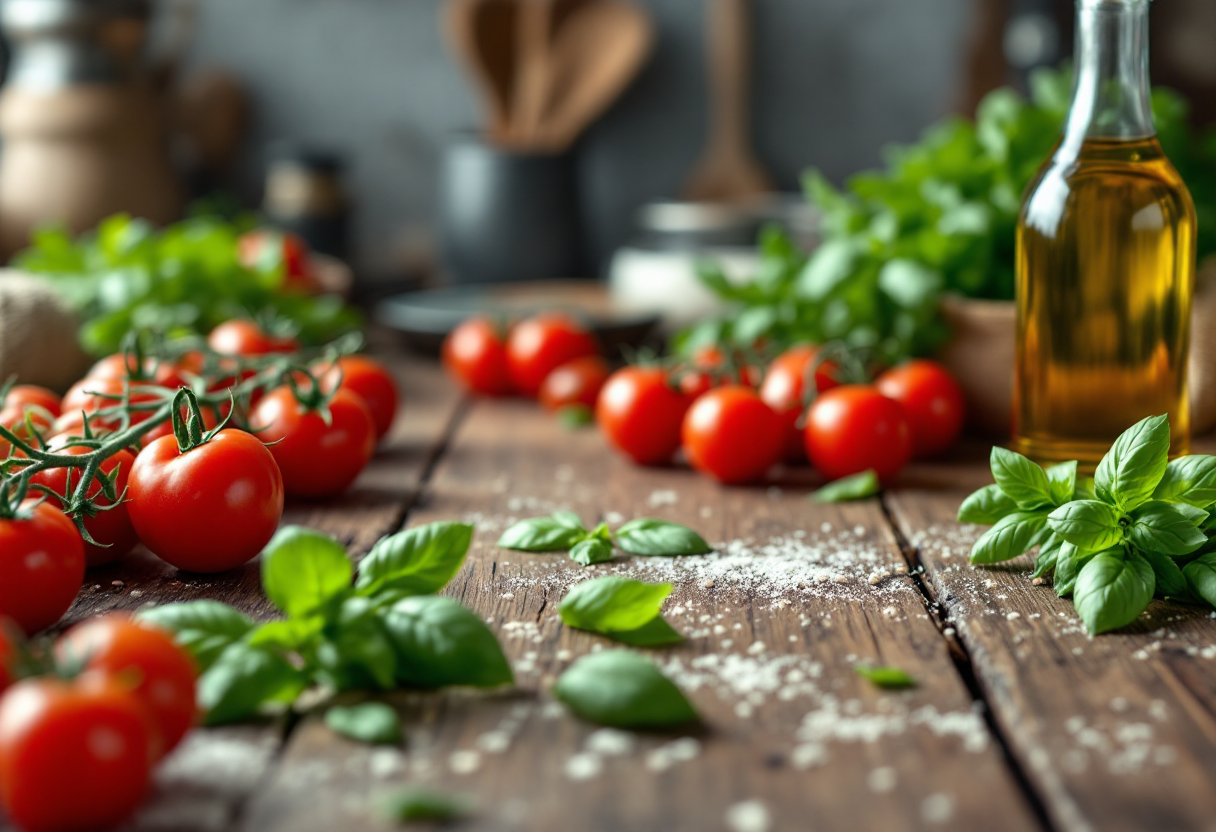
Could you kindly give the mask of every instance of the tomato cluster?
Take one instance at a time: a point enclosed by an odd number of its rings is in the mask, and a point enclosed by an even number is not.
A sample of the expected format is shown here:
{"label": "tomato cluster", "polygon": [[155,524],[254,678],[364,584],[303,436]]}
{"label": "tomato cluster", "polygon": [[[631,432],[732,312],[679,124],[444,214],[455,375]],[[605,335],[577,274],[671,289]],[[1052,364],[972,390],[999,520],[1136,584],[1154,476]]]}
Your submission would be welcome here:
{"label": "tomato cluster", "polygon": [[145,797],[152,768],[185,737],[196,718],[195,687],[198,675],[194,661],[165,631],[136,622],[124,614],[111,614],[80,624],[67,632],[34,671],[31,651],[10,628],[0,627],[0,802],[8,818],[24,832],[71,832],[110,828],[129,818]]}

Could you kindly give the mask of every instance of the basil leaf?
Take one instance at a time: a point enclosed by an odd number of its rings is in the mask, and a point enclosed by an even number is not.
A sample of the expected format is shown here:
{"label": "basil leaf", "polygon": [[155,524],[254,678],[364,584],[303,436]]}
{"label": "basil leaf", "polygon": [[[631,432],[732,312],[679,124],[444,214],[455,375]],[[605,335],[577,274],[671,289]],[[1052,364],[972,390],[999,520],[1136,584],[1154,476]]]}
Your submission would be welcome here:
{"label": "basil leaf", "polygon": [[1054,510],[1048,517],[1048,523],[1055,534],[1084,551],[1099,551],[1116,545],[1123,540],[1124,531],[1120,523],[1121,514],[1112,506],[1100,501],[1081,500],[1068,503]]}
{"label": "basil leaf", "polygon": [[974,544],[970,558],[972,564],[987,564],[1007,561],[1024,554],[1043,540],[1049,532],[1047,528],[1047,519],[1043,514],[1018,511],[1002,518]]}
{"label": "basil leaf", "polygon": [[1074,594],[1074,606],[1091,634],[1095,635],[1129,625],[1147,608],[1153,597],[1155,589],[1155,576],[1151,565],[1134,551],[1122,557],[1112,552],[1104,552],[1095,556],[1083,566],[1077,578]]}
{"label": "basil leaf", "polygon": [[433,594],[447,585],[460,569],[463,564],[472,541],[474,530],[472,525],[448,522],[437,522],[409,529],[381,539],[359,565],[359,573],[355,585],[361,594],[370,595],[389,589],[411,595]]}
{"label": "basil leaf", "polygon": [[1052,505],[1052,498],[1049,481],[1046,473],[1040,466],[1022,455],[996,445],[992,450],[990,458],[991,469],[996,483],[1007,496],[1022,510],[1032,510]]}
{"label": "basil leaf", "polygon": [[585,566],[612,560],[614,556],[614,549],[612,544],[598,538],[589,538],[576,544],[570,552],[570,557],[576,562]]}
{"label": "basil leaf", "polygon": [[860,666],[856,668],[856,672],[878,687],[885,689],[905,689],[915,687],[917,683],[915,679],[904,671],[893,667],[880,667]]}
{"label": "basil leaf", "polygon": [[1078,478],[1075,489],[1074,498],[1079,500],[1084,499],[1088,500],[1097,499],[1093,477]]}
{"label": "basil leaf", "polygon": [[568,528],[575,529],[582,532],[586,531],[578,514],[570,511],[560,510],[552,513],[551,517],[560,524]]}
{"label": "basil leaf", "polygon": [[1045,472],[1049,481],[1049,488],[1053,504],[1058,507],[1074,499],[1075,497],[1078,462],[1074,461],[1062,463],[1047,468]]}
{"label": "basil leaf", "polygon": [[257,628],[246,640],[252,646],[274,647],[291,652],[299,652],[312,642],[320,635],[324,625],[324,619],[316,615],[299,618],[287,619],[269,622]]}
{"label": "basil leaf", "polygon": [[444,824],[457,820],[470,812],[470,803],[465,799],[451,797],[425,788],[413,788],[390,796],[384,803],[384,813],[389,821],[400,823],[408,823],[430,821]]}
{"label": "basil leaf", "polygon": [[1035,561],[1035,567],[1032,573],[1031,578],[1039,578],[1051,576],[1055,571],[1060,550],[1065,543],[1062,538],[1052,534],[1040,545],[1040,549]]}
{"label": "basil leaf", "polygon": [[595,424],[595,415],[592,409],[582,404],[572,404],[561,407],[556,413],[559,425],[566,430],[575,430]]}
{"label": "basil leaf", "polygon": [[327,535],[298,526],[286,526],[276,533],[261,555],[261,573],[264,592],[277,608],[289,616],[304,616],[317,610],[349,589],[353,575],[353,568],[343,547]]}
{"label": "basil leaf", "polygon": [[1186,555],[1196,550],[1206,543],[1208,537],[1196,526],[1207,518],[1207,512],[1184,503],[1176,504],[1153,500],[1142,505],[1131,513],[1132,525],[1128,533],[1128,539],[1138,548],[1145,551],[1154,551],[1173,556]]}
{"label": "basil leaf", "polygon": [[1123,433],[1100,462],[1095,473],[1095,489],[1099,498],[1125,512],[1130,511],[1151,499],[1167,468],[1170,439],[1170,430],[1167,417],[1162,415],[1144,419]]}
{"label": "basil leaf", "polygon": [[341,735],[363,743],[385,745],[399,745],[403,740],[403,732],[401,720],[397,711],[389,705],[379,702],[367,702],[352,706],[332,706],[325,713],[325,723],[330,729]]}
{"label": "basil leaf", "polygon": [[1188,586],[1195,595],[1207,602],[1211,606],[1216,607],[1216,553],[1204,555],[1186,566],[1182,570],[1187,581]]}
{"label": "basil leaf", "polygon": [[560,602],[559,611],[562,621],[569,626],[602,634],[635,630],[659,616],[662,604],[672,591],[672,584],[649,584],[617,575],[592,579],[575,585]]}
{"label": "basil leaf", "polygon": [[1016,503],[1001,490],[1000,486],[992,484],[978,490],[967,497],[959,508],[957,522],[981,525],[991,525],[1018,510]]}
{"label": "basil leaf", "polygon": [[1063,542],[1057,554],[1055,573],[1053,579],[1053,586],[1059,597],[1068,597],[1074,590],[1077,577],[1084,563],[1093,556],[1089,554],[1081,552],[1071,543]]}
{"label": "basil leaf", "polygon": [[451,598],[439,596],[418,596],[400,600],[382,614],[382,622],[398,658],[397,681],[421,688],[434,688],[451,685],[491,687],[512,683],[513,674],[497,640],[479,617]]}
{"label": "basil leaf", "polygon": [[568,550],[585,538],[586,533],[581,526],[574,528],[554,517],[541,517],[521,521],[507,529],[498,540],[497,545],[501,548],[534,552],[547,552]]}
{"label": "basil leaf", "polygon": [[315,652],[322,676],[329,685],[339,691],[357,689],[394,689],[398,671],[398,657],[394,645],[376,613],[374,605],[367,598],[355,597],[344,602],[336,624],[328,628]]}
{"label": "basil leaf", "polygon": [[191,654],[200,672],[206,671],[228,647],[244,639],[256,626],[253,620],[231,607],[216,601],[200,600],[191,602],[171,604],[145,610],[138,614],[138,619],[170,631],[174,635],[175,641]]}
{"label": "basil leaf", "polygon": [[660,615],[654,618],[646,624],[634,630],[606,634],[610,638],[618,642],[638,647],[652,648],[668,646],[684,642],[683,636],[677,631]]}
{"label": "basil leaf", "polygon": [[601,523],[597,526],[588,535],[588,539],[597,539],[610,544],[613,542],[611,531],[606,523]]}
{"label": "basil leaf", "polygon": [[245,720],[257,715],[263,706],[272,702],[292,702],[306,686],[306,677],[281,654],[265,647],[257,647],[239,642],[228,647],[199,679],[197,689],[199,704],[206,712],[204,724],[213,725]]}
{"label": "basil leaf", "polygon": [[1190,600],[1191,596],[1184,573],[1173,559],[1164,554],[1151,550],[1138,550],[1139,554],[1149,563],[1153,570],[1155,577],[1155,592],[1160,596],[1177,600]]}
{"label": "basil leaf", "polygon": [[617,530],[615,538],[616,545],[622,550],[631,554],[645,556],[678,556],[708,554],[713,549],[694,531],[682,525],[656,519],[642,518],[625,524]]}
{"label": "basil leaf", "polygon": [[875,470],[870,469],[861,473],[841,478],[822,487],[810,495],[813,501],[819,503],[833,503],[864,499],[878,494],[880,489],[879,479]]}
{"label": "basil leaf", "polygon": [[1205,455],[1191,455],[1168,462],[1164,475],[1153,493],[1153,499],[1171,502],[1181,502],[1200,508],[1207,508],[1216,502],[1216,457]]}
{"label": "basil leaf", "polygon": [[633,729],[653,729],[670,728],[688,724],[698,720],[696,712],[680,690],[648,660],[632,652],[621,650],[605,650],[583,657],[562,674],[554,688],[554,695],[580,717],[594,723],[611,727]]}

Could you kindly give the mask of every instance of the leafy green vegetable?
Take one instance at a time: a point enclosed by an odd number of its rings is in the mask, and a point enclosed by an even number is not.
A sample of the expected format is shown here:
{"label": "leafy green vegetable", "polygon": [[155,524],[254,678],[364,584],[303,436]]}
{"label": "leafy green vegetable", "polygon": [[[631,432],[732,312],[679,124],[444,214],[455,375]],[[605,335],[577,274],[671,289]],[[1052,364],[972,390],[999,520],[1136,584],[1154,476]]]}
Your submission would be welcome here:
{"label": "leafy green vegetable", "polygon": [[390,796],[384,803],[384,813],[390,821],[401,823],[447,823],[465,816],[471,811],[471,804],[467,799],[449,796],[426,788],[412,788]]}
{"label": "leafy green vegetable", "polygon": [[205,722],[212,725],[248,719],[257,715],[266,704],[274,702],[291,703],[306,686],[307,678],[280,653],[265,647],[257,647],[239,642],[229,646],[198,680],[198,699],[200,707],[206,711]]}
{"label": "leafy green vegetable", "polygon": [[[499,539],[497,545],[501,548],[533,552],[550,552],[568,550],[587,537],[587,533],[576,516],[565,511],[551,516],[528,519],[519,522],[507,529]],[[575,524],[570,522],[573,517]]]}
{"label": "leafy green vegetable", "polygon": [[1054,510],[1048,517],[1048,522],[1053,532],[1062,539],[1085,551],[1097,551],[1113,547],[1122,541],[1124,536],[1120,513],[1112,506],[1097,500],[1078,500],[1066,504]]}
{"label": "leafy green vegetable", "polygon": [[1170,439],[1170,431],[1167,417],[1162,415],[1142,420],[1120,436],[1099,464],[1095,473],[1095,489],[1099,498],[1124,511],[1130,511],[1151,499],[1167,468]]}
{"label": "leafy green vegetable", "polygon": [[1104,552],[1090,559],[1082,568],[1077,578],[1074,594],[1074,602],[1078,613],[1093,635],[1123,627],[1134,621],[1152,600],[1155,588],[1155,577],[1151,565],[1135,552],[1120,556],[1111,552]]}
{"label": "leafy green vegetable", "polygon": [[997,446],[992,449],[990,460],[991,469],[996,483],[1004,494],[1015,502],[1019,509],[1031,511],[1053,505],[1050,481],[1045,471],[1040,466],[1018,453]]}
{"label": "leafy green vegetable", "polygon": [[673,590],[671,584],[649,584],[617,575],[592,579],[575,585],[564,597],[559,607],[559,613],[563,622],[569,626],[615,637],[616,634],[637,630],[658,617],[663,603]]}
{"label": "leafy green vegetable", "polygon": [[1151,500],[1130,513],[1130,517],[1133,522],[1128,534],[1130,542],[1142,550],[1158,552],[1170,556],[1188,555],[1206,543],[1207,537],[1197,526],[1207,518],[1207,512],[1184,503],[1174,504]]}
{"label": "leafy green vegetable", "polygon": [[1207,508],[1216,502],[1216,457],[1200,455],[1194,455],[1180,458],[1169,462],[1162,478],[1153,493],[1153,499],[1171,502],[1182,502],[1200,508]]}
{"label": "leafy green vegetable", "polygon": [[616,545],[627,553],[644,556],[664,556],[668,557],[707,554],[713,549],[694,531],[682,525],[656,519],[642,518],[627,522],[617,530],[614,537]]}
{"label": "leafy green vegetable", "polygon": [[856,672],[878,687],[886,689],[903,689],[916,687],[916,680],[904,671],[893,667],[883,667],[857,666]]}
{"label": "leafy green vegetable", "polygon": [[383,615],[383,623],[399,661],[398,680],[413,687],[432,688],[453,685],[495,687],[513,682],[512,671],[496,639],[480,618],[453,599],[441,596],[417,596],[398,601]]}
{"label": "leafy green vegetable", "polygon": [[1005,494],[999,485],[993,484],[978,490],[967,497],[960,507],[957,518],[958,522],[982,525],[991,525],[1017,510],[1017,504]]}
{"label": "leafy green vegetable", "polygon": [[192,655],[201,672],[205,672],[227,648],[248,636],[257,626],[249,617],[222,603],[208,599],[161,606],[142,611],[138,618],[173,632],[177,642]]}
{"label": "leafy green vegetable", "polygon": [[331,538],[318,532],[298,526],[286,526],[277,532],[260,556],[263,587],[268,598],[287,616],[300,617],[315,612],[338,596],[350,589],[354,571],[343,547]]}
{"label": "leafy green vegetable", "polygon": [[570,552],[571,559],[582,565],[587,566],[612,560],[614,553],[613,544],[597,538],[588,538],[575,545]]}
{"label": "leafy green vegetable", "polygon": [[580,717],[594,723],[611,727],[634,729],[658,729],[678,727],[697,721],[697,714],[682,692],[648,660],[638,654],[623,650],[607,650],[582,657],[562,674],[554,688],[554,695]]}
{"label": "leafy green vegetable", "polygon": [[372,744],[397,745],[403,741],[403,731],[400,716],[394,708],[381,702],[367,702],[351,706],[332,706],[325,712],[325,723],[335,732],[356,741]]}
{"label": "leafy green vegetable", "polygon": [[832,503],[863,499],[876,495],[880,489],[880,483],[876,472],[872,469],[864,472],[842,478],[826,485],[811,494],[812,501],[822,503]]}
{"label": "leafy green vegetable", "polygon": [[987,564],[1001,562],[1013,559],[1025,553],[1043,540],[1049,532],[1046,516],[1041,513],[1020,512],[1019,511],[1002,518],[977,541],[971,553],[971,563],[976,564]]}
{"label": "leafy green vegetable", "polygon": [[428,594],[438,592],[453,578],[463,564],[472,540],[474,528],[469,524],[438,522],[409,529],[380,540],[360,564],[359,575],[355,585],[361,594],[368,595],[387,590],[408,594]]}

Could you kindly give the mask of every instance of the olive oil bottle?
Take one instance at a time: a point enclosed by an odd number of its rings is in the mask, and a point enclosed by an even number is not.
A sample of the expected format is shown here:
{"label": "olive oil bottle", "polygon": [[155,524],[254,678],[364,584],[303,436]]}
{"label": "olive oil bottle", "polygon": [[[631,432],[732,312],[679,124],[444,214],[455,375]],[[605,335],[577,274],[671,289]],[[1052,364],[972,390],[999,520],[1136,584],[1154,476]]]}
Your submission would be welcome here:
{"label": "olive oil bottle", "polygon": [[1172,430],[1171,455],[1188,453],[1190,433],[1186,375],[1195,262],[1195,212],[1189,192],[1157,142],[1152,121],[1148,72],[1148,0],[1078,0],[1076,79],[1071,108],[1061,140],[1027,192],[1019,222],[1017,245],[1017,339],[1013,443],[1019,451],[1043,463],[1077,459],[1090,471],[1123,431],[1146,416],[1168,413]]}

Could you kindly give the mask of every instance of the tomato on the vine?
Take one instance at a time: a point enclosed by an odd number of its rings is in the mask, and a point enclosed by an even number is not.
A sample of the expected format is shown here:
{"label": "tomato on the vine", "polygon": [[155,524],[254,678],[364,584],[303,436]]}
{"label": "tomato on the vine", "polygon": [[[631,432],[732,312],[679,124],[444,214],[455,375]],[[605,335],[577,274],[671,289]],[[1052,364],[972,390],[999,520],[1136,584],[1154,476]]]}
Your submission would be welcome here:
{"label": "tomato on the vine", "polygon": [[391,374],[383,365],[373,359],[359,355],[341,356],[334,365],[324,362],[316,363],[312,369],[320,375],[323,390],[330,393],[341,379],[340,387],[356,394],[363,399],[375,422],[377,439],[383,438],[391,429],[397,412],[400,396],[396,383]]}
{"label": "tomato on the vine", "polygon": [[64,635],[56,645],[56,655],[62,663],[83,662],[85,672],[106,674],[126,687],[151,716],[156,735],[154,757],[158,759],[176,747],[194,723],[196,716],[195,686],[198,674],[193,658],[176,644],[171,634],[155,626],[138,623],[125,613],[112,613],[75,626]]}
{"label": "tomato on the vine", "polygon": [[912,451],[911,429],[903,409],[899,403],[883,395],[875,387],[864,385],[844,385],[830,390],[819,396],[808,411],[804,435],[807,453],[811,462],[827,479],[832,480],[874,469],[881,481],[888,482],[895,478],[907,463]]}
{"label": "tomato on the vine", "polygon": [[83,541],[75,524],[60,510],[47,502],[37,503],[27,500],[13,519],[0,519],[0,615],[11,619],[29,635],[57,622],[72,604],[83,583],[86,563]]}
{"label": "tomato on the vine", "polygon": [[762,368],[746,363],[742,355],[737,355],[732,359],[733,367],[727,367],[727,359],[721,348],[715,345],[708,345],[697,349],[687,367],[682,368],[679,385],[682,392],[695,399],[712,389],[729,384],[738,384],[754,388],[760,385],[763,374]]}
{"label": "tomato on the vine", "polygon": [[129,477],[129,514],[139,537],[155,555],[180,569],[194,572],[215,573],[235,568],[254,558],[273,536],[282,514],[284,499],[283,479],[272,453],[251,433],[225,428],[208,441],[182,453],[174,436],[165,436],[153,442],[138,455]]}
{"label": "tomato on the vine", "polygon": [[[77,382],[65,395],[62,401],[62,410],[65,415],[78,413],[93,414],[99,411],[122,406],[122,396],[127,395],[131,405],[145,405],[158,402],[158,397],[155,392],[136,392],[133,388],[139,386],[139,382],[131,383],[120,379],[104,377],[90,377]],[[130,411],[130,424],[135,425],[147,420],[154,414],[152,409]],[[117,416],[108,415],[99,420],[112,430],[121,422]]]}
{"label": "tomato on the vine", "polygon": [[133,813],[143,799],[148,786],[153,741],[148,717],[139,703],[115,681],[101,676],[69,682],[47,677],[23,680],[12,686],[0,702],[0,800],[9,818],[24,832],[82,832],[116,826]]}
{"label": "tomato on the vine", "polygon": [[508,371],[505,339],[491,320],[481,316],[464,321],[445,338],[442,349],[443,364],[448,373],[470,391],[481,395],[500,396],[514,392]]}
{"label": "tomato on the vine", "polygon": [[172,363],[148,358],[144,359],[142,370],[133,379],[131,375],[131,359],[126,353],[116,353],[100,359],[86,374],[86,378],[98,379],[103,378],[121,381],[130,379],[132,384],[152,385],[175,389],[186,384],[182,374],[183,368]]}
{"label": "tomato on the vine", "polygon": [[[103,509],[94,516],[85,518],[84,525],[89,534],[101,546],[85,542],[85,555],[88,566],[98,566],[118,560],[130,552],[138,541],[130,519],[127,504],[122,502],[110,509],[115,504],[102,493],[102,485],[94,479],[87,496]],[[80,483],[82,472],[79,468],[50,468],[31,475],[30,484],[43,486],[53,493],[71,498]],[[131,452],[125,449],[117,451],[100,465],[100,472],[108,476],[118,469],[114,481],[116,495],[121,496],[126,489],[135,458]],[[47,451],[66,456],[80,456],[90,453],[93,449],[73,442],[73,438],[67,435],[58,435],[48,441]],[[47,496],[52,505],[62,508],[60,501],[55,496]]]}
{"label": "tomato on the vine", "polygon": [[[43,434],[52,428],[54,417],[41,406],[32,404],[22,404],[14,406],[7,406],[0,410],[0,425],[10,431],[18,438],[26,442],[36,441],[29,428],[32,423],[34,432]],[[10,443],[0,437],[0,459],[9,455]]]}
{"label": "tomato on the vine", "polygon": [[59,416],[61,412],[61,397],[49,389],[37,385],[19,384],[9,389],[8,393],[0,402],[0,410],[17,410],[30,405],[43,409],[53,418]]}
{"label": "tomato on the vine", "polygon": [[682,422],[693,400],[672,387],[668,373],[657,367],[630,366],[617,371],[610,376],[601,391],[596,407],[596,420],[603,434],[614,447],[640,465],[662,465],[670,462],[680,446]]}
{"label": "tomato on the vine", "polygon": [[331,497],[347,491],[375,453],[376,431],[372,415],[364,401],[350,390],[338,389],[327,402],[328,421],[321,411],[302,404],[291,387],[285,386],[269,392],[259,403],[250,418],[259,438],[266,442],[281,471],[287,493],[294,497],[315,498]]}
{"label": "tomato on the vine", "polygon": [[291,353],[300,350],[300,343],[296,338],[268,333],[252,320],[242,319],[234,319],[221,324],[214,329],[208,337],[208,345],[214,352],[231,356],[255,356],[279,353]]}
{"label": "tomato on the vine", "polygon": [[6,619],[0,618],[0,695],[15,681],[15,672],[14,663],[17,659],[16,648],[13,642],[12,634],[9,630],[16,625]]}
{"label": "tomato on the vine", "polygon": [[[781,416],[786,425],[784,457],[791,461],[801,461],[806,459],[802,430],[797,425],[805,412],[807,395],[806,380],[818,354],[818,347],[805,344],[795,346],[778,356],[769,367],[759,392],[762,399]],[[834,366],[831,362],[824,362],[815,371],[814,380],[818,392],[821,393],[840,385],[833,374]]]}
{"label": "tomato on the vine", "polygon": [[542,313],[524,320],[511,330],[506,344],[508,373],[515,389],[523,395],[535,397],[547,376],[558,367],[576,358],[598,354],[598,345],[593,335],[569,316],[558,313]]}
{"label": "tomato on the vine", "polygon": [[922,359],[908,362],[885,372],[876,380],[875,385],[882,394],[899,402],[903,407],[911,427],[915,455],[919,457],[931,457],[948,450],[957,439],[964,425],[966,408],[962,390],[946,369],[936,362]]}
{"label": "tomato on the vine", "polygon": [[[209,405],[201,406],[202,422],[202,430],[207,431],[215,429],[231,409],[231,402],[225,402],[217,408]],[[153,428],[141,438],[140,444],[144,449],[160,438],[173,435],[172,419],[165,421]],[[187,409],[183,407],[179,409],[183,419],[187,417]]]}
{"label": "tomato on the vine", "polygon": [[563,364],[552,371],[545,379],[539,391],[538,398],[543,407],[551,411],[557,411],[564,407],[579,405],[588,408],[595,408],[600,392],[609,376],[610,371],[607,362],[599,356],[584,356]]}
{"label": "tomato on the vine", "polygon": [[690,463],[694,468],[725,484],[738,484],[759,480],[780,459],[784,440],[782,420],[759,396],[752,388],[738,385],[730,385],[714,389],[698,398],[685,416],[682,428],[683,444]]}

